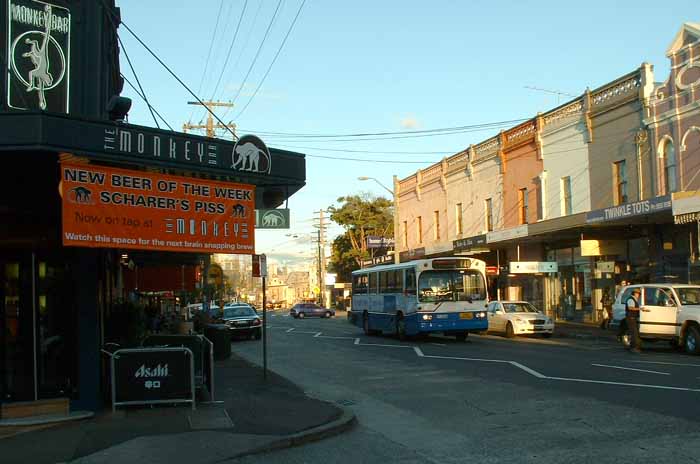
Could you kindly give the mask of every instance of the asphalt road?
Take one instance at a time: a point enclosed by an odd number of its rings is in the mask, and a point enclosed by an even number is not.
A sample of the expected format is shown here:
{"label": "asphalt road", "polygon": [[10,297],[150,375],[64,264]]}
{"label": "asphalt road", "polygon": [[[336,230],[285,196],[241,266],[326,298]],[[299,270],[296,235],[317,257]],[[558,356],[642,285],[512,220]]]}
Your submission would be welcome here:
{"label": "asphalt road", "polygon": [[[660,343],[637,356],[608,341],[524,338],[510,340],[497,336],[470,336],[466,344],[438,335],[425,340],[401,342],[391,337],[367,337],[343,318],[295,320],[278,312],[268,319],[268,338],[269,367],[304,388],[310,395],[352,408],[360,425],[344,435],[294,449],[241,459],[233,462],[300,463],[331,462],[436,463],[485,462],[617,462],[631,460],[638,462],[700,462],[700,358],[676,352]],[[261,342],[234,342],[233,351],[254,362],[262,363]]]}

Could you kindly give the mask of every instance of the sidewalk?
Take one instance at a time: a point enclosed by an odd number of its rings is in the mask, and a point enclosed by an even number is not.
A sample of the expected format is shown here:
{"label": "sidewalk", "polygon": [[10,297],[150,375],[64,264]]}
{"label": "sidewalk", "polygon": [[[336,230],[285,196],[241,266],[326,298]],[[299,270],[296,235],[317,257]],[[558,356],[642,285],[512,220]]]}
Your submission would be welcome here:
{"label": "sidewalk", "polygon": [[200,404],[195,412],[185,406],[132,409],[105,412],[94,419],[36,430],[0,439],[0,461],[4,464],[30,462],[34,464],[70,462],[89,463],[113,463],[140,462],[178,464],[208,463],[300,444],[340,433],[353,425],[355,420],[353,414],[338,406],[306,396],[298,386],[269,371],[267,382],[263,381],[261,369],[233,355],[230,360],[216,362],[215,400],[223,400],[222,404]]}

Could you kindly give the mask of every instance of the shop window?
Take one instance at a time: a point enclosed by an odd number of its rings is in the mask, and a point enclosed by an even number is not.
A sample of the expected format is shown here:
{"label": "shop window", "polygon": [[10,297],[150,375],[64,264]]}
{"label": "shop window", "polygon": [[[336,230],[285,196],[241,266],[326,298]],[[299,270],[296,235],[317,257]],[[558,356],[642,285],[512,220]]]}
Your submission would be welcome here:
{"label": "shop window", "polygon": [[493,199],[489,198],[485,200],[485,209],[486,231],[488,232],[493,231],[493,205],[492,200]]}
{"label": "shop window", "polygon": [[573,214],[572,197],[572,191],[571,178],[572,177],[569,176],[561,178],[561,215],[569,215]]}
{"label": "shop window", "polygon": [[463,220],[462,203],[457,203],[455,208],[456,226],[456,232],[457,236],[461,236],[463,233]]}
{"label": "shop window", "polygon": [[528,218],[528,192],[526,188],[524,188],[519,190],[519,224],[527,224]]}
{"label": "shop window", "polygon": [[628,202],[628,198],[627,183],[628,182],[626,168],[626,160],[622,160],[614,163],[615,191],[615,205],[623,204]]}

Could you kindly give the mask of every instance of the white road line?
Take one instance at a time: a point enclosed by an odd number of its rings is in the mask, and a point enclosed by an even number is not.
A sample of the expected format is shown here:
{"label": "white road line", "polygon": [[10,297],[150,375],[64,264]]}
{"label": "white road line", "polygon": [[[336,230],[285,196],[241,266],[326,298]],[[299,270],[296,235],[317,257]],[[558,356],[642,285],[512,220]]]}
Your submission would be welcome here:
{"label": "white road line", "polygon": [[359,345],[360,343],[360,338],[355,338],[354,343],[354,345]]}
{"label": "white road line", "polygon": [[509,361],[510,364],[521,369],[522,370],[538,378],[544,379],[548,377],[526,366],[514,361]]}
{"label": "white road line", "polygon": [[555,377],[545,377],[546,379],[551,380],[565,381],[585,383],[590,383],[610,385],[627,386],[645,388],[670,390],[679,391],[700,392],[700,389],[696,389],[690,388],[656,385],[644,384],[630,383],[607,381],[582,379]]}
{"label": "white road line", "polygon": [[285,331],[288,333],[289,333],[295,330],[295,328],[289,328],[289,329]]}
{"label": "white road line", "polygon": [[357,345],[362,346],[375,346],[380,347],[401,348],[413,348],[412,346],[404,345],[383,344],[379,344],[361,343],[356,343]]}
{"label": "white road line", "polygon": [[414,346],[413,348],[418,357],[424,357],[424,353],[422,351],[419,347]]}
{"label": "white road line", "polygon": [[440,343],[430,343],[431,345],[440,346],[446,346],[446,344]]}
{"label": "white road line", "polygon": [[322,332],[318,332],[312,337],[316,338],[321,336],[322,334]]}
{"label": "white road line", "polygon": [[686,366],[700,368],[700,364],[686,363],[663,362],[660,361],[632,361],[630,362],[649,364],[669,365],[680,366]]}
{"label": "white road line", "polygon": [[619,366],[608,365],[592,363],[591,365],[593,366],[616,369],[632,371],[648,373],[662,375],[670,375],[670,373],[661,372],[641,369],[632,368]]}
{"label": "white road line", "polygon": [[311,331],[295,330],[295,333],[304,334],[315,334],[319,332],[315,331]]}
{"label": "white road line", "polygon": [[320,335],[316,338],[335,339],[352,340],[356,339],[354,337],[340,336],[332,336],[324,335]]}

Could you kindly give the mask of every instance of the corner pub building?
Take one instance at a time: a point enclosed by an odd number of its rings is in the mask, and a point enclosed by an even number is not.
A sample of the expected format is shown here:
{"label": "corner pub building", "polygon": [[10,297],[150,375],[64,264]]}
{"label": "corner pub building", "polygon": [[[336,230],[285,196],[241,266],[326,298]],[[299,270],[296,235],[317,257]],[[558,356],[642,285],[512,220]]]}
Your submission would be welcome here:
{"label": "corner pub building", "polygon": [[[254,217],[253,208],[276,208],[305,184],[305,155],[267,148],[255,137],[243,137],[238,143],[132,125],[123,122],[129,101],[119,96],[122,89],[117,35],[120,13],[113,0],[95,1],[63,0],[0,0],[0,51],[5,72],[0,76],[0,349],[0,423],[14,404],[41,414],[47,404],[58,401],[73,410],[96,411],[103,407],[108,388],[105,384],[106,359],[101,354],[109,311],[125,294],[126,270],[119,260],[127,252],[138,268],[156,265],[167,268],[198,263],[223,248],[206,250],[201,236],[216,236],[226,252],[252,254],[254,249],[254,223],[240,219]],[[102,194],[80,206],[80,187],[69,192],[61,180],[65,165],[71,168],[75,182],[85,171],[129,177],[142,185],[123,185],[106,198],[119,198],[122,207],[173,206],[172,200],[134,195],[154,185],[192,184],[190,194],[200,194],[204,184],[233,193],[232,201],[247,197],[239,192],[249,188],[250,208],[235,204],[233,214],[226,208],[227,218],[236,217],[244,222],[219,226],[206,221],[209,202],[176,199],[186,219],[198,208],[197,220],[180,219],[162,234],[180,234],[180,241],[145,240],[136,242],[131,239],[82,245],[79,241],[93,237],[74,233],[72,242],[66,232],[67,220],[78,214],[71,210],[83,206],[97,218],[103,212]],[[150,209],[140,213],[157,227],[163,212]],[[128,227],[109,226],[95,229],[102,234],[129,232]],[[255,152],[243,153],[242,140],[249,148],[258,141]],[[240,246],[242,234],[248,240]]]}

